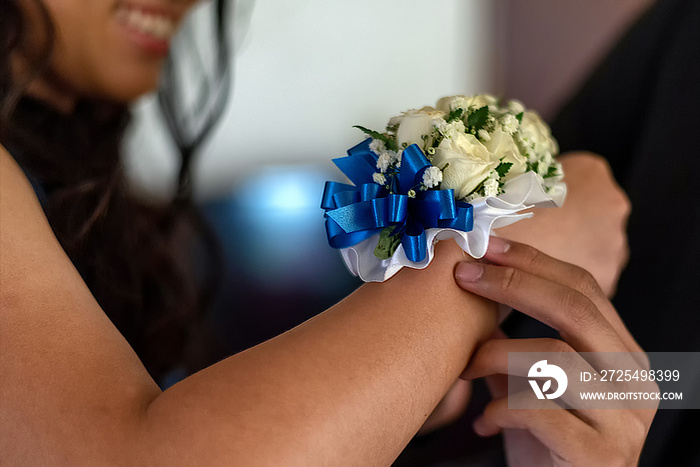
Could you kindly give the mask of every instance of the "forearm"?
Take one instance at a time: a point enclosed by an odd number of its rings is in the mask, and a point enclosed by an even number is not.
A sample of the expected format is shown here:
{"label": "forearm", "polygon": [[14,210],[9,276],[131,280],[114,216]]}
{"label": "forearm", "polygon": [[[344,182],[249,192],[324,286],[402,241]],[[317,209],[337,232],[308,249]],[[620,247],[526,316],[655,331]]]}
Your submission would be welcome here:
{"label": "forearm", "polygon": [[193,462],[233,462],[238,465],[389,465],[419,428],[464,367],[477,342],[486,337],[496,323],[493,304],[459,289],[452,278],[454,264],[461,256],[456,244],[438,245],[441,251],[429,271],[405,270],[385,284],[368,284],[328,311],[279,337],[219,363],[166,391],[153,402],[148,410],[144,450],[157,458]]}
{"label": "forearm", "polygon": [[564,205],[559,209],[536,208],[534,217],[497,230],[498,235],[518,242],[529,244],[549,255],[584,268],[592,273],[603,289],[610,296],[614,291],[616,283],[627,257],[626,221],[629,214],[630,206],[625,194],[615,181],[609,167],[603,158],[589,153],[569,153],[559,158],[564,169],[568,192]]}

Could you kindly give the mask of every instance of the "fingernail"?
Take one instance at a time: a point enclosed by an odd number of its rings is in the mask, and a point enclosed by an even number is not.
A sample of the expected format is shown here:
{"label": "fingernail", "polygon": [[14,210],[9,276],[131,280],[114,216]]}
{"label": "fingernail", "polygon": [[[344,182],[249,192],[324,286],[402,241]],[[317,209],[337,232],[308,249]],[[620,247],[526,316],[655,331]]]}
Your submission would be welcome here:
{"label": "fingernail", "polygon": [[491,253],[500,254],[504,254],[510,249],[511,245],[509,241],[505,239],[499,237],[491,236],[488,251]]}
{"label": "fingernail", "polygon": [[458,281],[467,282],[474,282],[478,280],[483,274],[483,268],[480,264],[476,263],[468,262],[463,262],[458,264],[456,268],[455,275]]}
{"label": "fingernail", "polygon": [[479,416],[481,417],[476,418],[472,424],[473,429],[476,434],[480,436],[485,436],[485,428],[483,420],[483,417]]}
{"label": "fingernail", "polygon": [[469,369],[469,367],[468,367],[460,374],[459,378],[465,381],[470,381],[472,380],[471,375]]}

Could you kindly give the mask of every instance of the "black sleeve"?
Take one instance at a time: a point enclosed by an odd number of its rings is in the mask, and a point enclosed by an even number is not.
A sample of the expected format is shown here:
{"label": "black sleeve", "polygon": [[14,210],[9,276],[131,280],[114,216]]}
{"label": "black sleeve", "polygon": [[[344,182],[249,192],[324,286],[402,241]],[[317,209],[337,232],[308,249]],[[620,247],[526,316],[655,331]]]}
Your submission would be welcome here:
{"label": "black sleeve", "polygon": [[574,150],[585,150],[597,153],[608,159],[618,180],[624,185],[628,176],[627,169],[629,159],[633,156],[647,117],[652,95],[659,79],[659,70],[669,47],[674,40],[676,27],[693,0],[660,0],[650,8],[622,38],[607,57],[588,79],[586,83],[562,109],[552,123],[553,133],[559,142],[562,152]]}
{"label": "black sleeve", "polygon": [[[581,89],[561,111],[552,126],[563,151],[578,149],[590,150],[607,157],[619,182],[627,192],[633,207],[628,226],[630,261],[620,280],[614,302],[621,317],[642,347],[651,352],[700,352],[700,302],[698,266],[700,262],[700,209],[696,201],[700,198],[700,153],[697,142],[700,128],[700,0],[659,0],[628,32]],[[700,410],[659,410],[651,428],[639,465],[645,467],[665,465],[700,466],[700,446],[695,439],[700,420]],[[537,324],[516,313],[510,323],[513,336],[534,337],[546,331],[533,329]]]}

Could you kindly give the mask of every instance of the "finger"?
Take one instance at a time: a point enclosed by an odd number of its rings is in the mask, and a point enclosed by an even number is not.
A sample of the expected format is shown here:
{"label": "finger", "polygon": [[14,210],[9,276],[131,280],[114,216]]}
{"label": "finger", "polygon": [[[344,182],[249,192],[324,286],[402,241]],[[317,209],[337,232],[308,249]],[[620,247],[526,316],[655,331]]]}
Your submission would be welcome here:
{"label": "finger", "polygon": [[492,399],[497,399],[505,397],[508,395],[508,376],[504,374],[495,374],[485,378],[486,383],[490,393]]}
{"label": "finger", "polygon": [[457,265],[455,274],[457,283],[464,289],[498,302],[512,307],[558,330],[562,336],[577,352],[623,352],[628,350],[615,331],[588,297],[570,287],[509,266],[499,266],[480,263],[472,263],[462,262]]}
{"label": "finger", "polygon": [[553,459],[561,461],[556,465],[636,465],[649,426],[629,416],[616,418],[612,413],[607,416],[612,419],[617,419],[619,423],[611,425],[602,431],[595,428],[576,416],[575,412],[558,408],[553,401],[545,401],[551,408],[533,409],[509,409],[507,399],[496,399],[487,406],[482,416],[475,420],[474,427],[476,433],[483,436],[493,435],[504,429],[519,429],[526,430],[530,433],[551,452]]}
{"label": "finger", "polygon": [[527,430],[557,456],[570,461],[575,465],[605,465],[581,462],[591,457],[591,446],[598,446],[599,432],[577,417],[571,412],[557,407],[553,401],[545,401],[551,408],[541,409],[508,409],[508,399],[502,398],[489,403],[481,416],[474,421],[474,431],[481,436],[493,436],[505,428],[522,429]]}
{"label": "finger", "polygon": [[637,343],[612,305],[592,275],[585,270],[572,264],[561,261],[549,256],[530,246],[498,237],[491,237],[485,258],[498,265],[513,267],[533,274],[548,280],[568,286],[588,297],[598,308],[620,337],[630,351],[641,351],[641,347]]}
{"label": "finger", "polygon": [[[548,364],[557,366],[566,372],[568,379],[568,386],[561,398],[569,408],[576,411],[577,416],[597,428],[610,424],[610,417],[619,417],[614,410],[595,410],[596,404],[581,398],[581,392],[596,393],[639,391],[652,393],[658,391],[658,386],[652,382],[642,383],[633,381],[627,382],[612,382],[597,378],[584,380],[581,374],[595,375],[601,361],[597,356],[606,354],[586,354],[586,358],[563,341],[555,339],[540,338],[529,339],[490,340],[481,345],[472,356],[468,366],[460,377],[469,380],[485,377],[494,398],[505,397],[510,392],[518,392],[532,376],[530,372],[534,361],[544,358],[542,354],[547,353]],[[615,366],[619,366],[620,360],[625,354],[615,354]],[[615,408],[626,408],[625,402],[615,402]],[[635,368],[635,361],[630,361],[621,366]],[[492,386],[492,381],[497,381],[498,385]],[[534,359],[533,353],[541,354]]]}
{"label": "finger", "polygon": [[480,436],[492,436],[507,428],[526,430],[530,433],[551,452],[554,459],[560,459],[562,464],[575,465],[610,465],[605,462],[614,456],[604,448],[601,438],[600,433],[570,412],[557,407],[551,400],[552,409],[525,409],[521,410],[509,409],[507,400],[499,399],[490,403],[484,411],[483,415],[474,421],[474,431]]}
{"label": "finger", "polygon": [[[472,357],[467,368],[460,377],[469,380],[485,377],[499,376],[498,392],[492,390],[493,397],[505,397],[509,392],[516,392],[527,386],[526,381],[532,377],[531,372],[534,363],[542,357],[533,358],[533,353],[547,354],[547,363],[563,369],[568,376],[568,386],[561,399],[569,408],[576,409],[578,416],[597,427],[603,423],[600,414],[589,413],[589,408],[577,398],[583,388],[582,383],[575,376],[583,374],[596,374],[595,368],[570,346],[561,340],[545,338],[535,339],[490,340],[481,345]],[[585,382],[585,390],[604,392],[610,390],[610,385],[597,380]]]}
{"label": "finger", "polygon": [[591,274],[584,269],[572,264],[554,258],[529,245],[508,240],[504,238],[492,236],[489,240],[489,245],[484,258],[498,265],[510,266],[575,289],[592,300],[597,300],[600,296],[607,302],[601,288]]}

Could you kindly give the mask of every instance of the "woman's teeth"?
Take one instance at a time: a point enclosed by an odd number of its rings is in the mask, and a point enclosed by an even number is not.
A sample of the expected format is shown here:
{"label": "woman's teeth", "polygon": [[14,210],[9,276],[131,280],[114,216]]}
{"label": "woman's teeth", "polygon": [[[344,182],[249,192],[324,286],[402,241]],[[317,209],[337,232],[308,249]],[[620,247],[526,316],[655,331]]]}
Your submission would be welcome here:
{"label": "woman's teeth", "polygon": [[171,18],[166,16],[155,14],[147,13],[137,9],[121,8],[117,12],[117,19],[129,27],[142,33],[153,37],[160,40],[166,40],[173,36],[176,29],[175,21]]}

